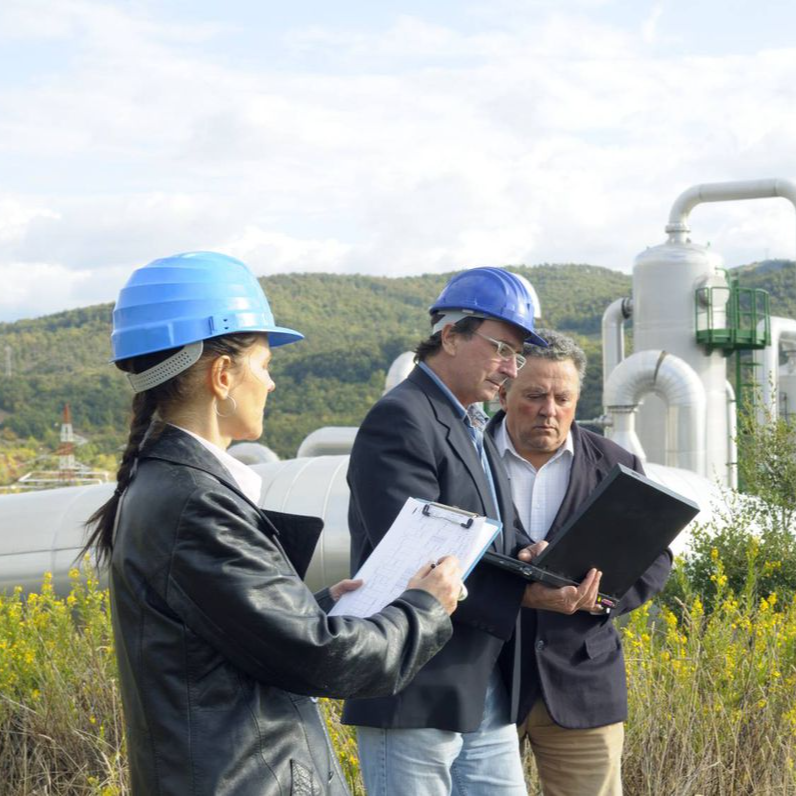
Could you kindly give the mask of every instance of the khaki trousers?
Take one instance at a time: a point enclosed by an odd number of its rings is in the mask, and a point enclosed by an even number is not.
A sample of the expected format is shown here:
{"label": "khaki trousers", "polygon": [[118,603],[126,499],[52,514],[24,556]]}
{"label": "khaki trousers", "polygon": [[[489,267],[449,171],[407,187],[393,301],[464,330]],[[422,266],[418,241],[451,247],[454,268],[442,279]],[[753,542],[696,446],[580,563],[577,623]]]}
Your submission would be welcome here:
{"label": "khaki trousers", "polygon": [[624,736],[624,727],[622,722],[592,729],[567,729],[554,724],[543,701],[539,698],[523,723],[518,729],[521,742],[526,737],[531,745],[542,786],[544,796],[622,796],[621,759]]}

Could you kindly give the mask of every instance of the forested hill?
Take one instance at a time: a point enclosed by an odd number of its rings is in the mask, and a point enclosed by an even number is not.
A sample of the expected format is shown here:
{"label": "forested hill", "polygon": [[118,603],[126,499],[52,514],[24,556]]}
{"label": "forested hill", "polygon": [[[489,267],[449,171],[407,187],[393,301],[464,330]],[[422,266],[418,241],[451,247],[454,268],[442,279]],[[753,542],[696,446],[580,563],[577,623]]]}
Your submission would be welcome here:
{"label": "forested hill", "polygon": [[[279,324],[298,329],[306,335],[306,341],[278,349],[272,370],[278,388],[269,401],[264,441],[283,457],[292,456],[307,433],[323,425],[356,425],[381,393],[387,368],[397,355],[414,347],[428,332],[427,308],[451,274],[401,278],[315,274],[297,274],[266,277],[262,281]],[[11,380],[0,371],[0,407],[5,439],[31,437],[50,446],[56,442],[63,403],[70,403],[76,431],[93,442],[84,452],[115,451],[125,438],[131,394],[123,376],[109,362],[110,303],[0,326],[0,354],[11,347],[14,371]],[[590,356],[590,367],[579,410],[581,419],[600,414],[601,363],[599,334],[602,314],[610,301],[630,294],[631,280],[627,274],[588,265],[545,265],[513,269],[529,278],[539,294],[543,317],[541,323],[575,335]],[[796,318],[796,266],[791,263],[774,263],[744,268],[743,285],[772,288],[772,313]]]}

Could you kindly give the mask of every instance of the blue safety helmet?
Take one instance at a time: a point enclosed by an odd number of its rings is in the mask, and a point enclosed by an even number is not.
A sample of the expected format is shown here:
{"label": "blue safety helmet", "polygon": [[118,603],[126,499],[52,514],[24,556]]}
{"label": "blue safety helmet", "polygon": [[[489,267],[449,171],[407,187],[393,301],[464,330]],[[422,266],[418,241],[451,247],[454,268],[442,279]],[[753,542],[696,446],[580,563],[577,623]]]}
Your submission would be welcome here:
{"label": "blue safety helmet", "polygon": [[457,274],[451,278],[429,310],[432,315],[436,313],[460,312],[465,316],[497,319],[514,325],[525,331],[527,342],[546,347],[548,343],[534,333],[534,298],[519,277],[503,269],[494,267],[478,267]]}
{"label": "blue safety helmet", "polygon": [[303,339],[303,335],[296,331],[276,325],[267,299],[258,281],[244,263],[234,258],[214,252],[189,252],[156,260],[134,271],[121,291],[113,312],[112,351],[113,362],[191,344],[211,338],[239,332],[263,332],[268,334],[269,346],[275,347]]}

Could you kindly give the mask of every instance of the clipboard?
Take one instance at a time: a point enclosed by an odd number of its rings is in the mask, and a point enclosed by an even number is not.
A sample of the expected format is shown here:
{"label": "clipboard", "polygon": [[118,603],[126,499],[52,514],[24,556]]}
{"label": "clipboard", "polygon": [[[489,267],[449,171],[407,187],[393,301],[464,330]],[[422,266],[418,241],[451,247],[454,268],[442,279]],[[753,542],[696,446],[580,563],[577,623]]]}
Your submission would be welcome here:
{"label": "clipboard", "polygon": [[591,494],[576,514],[571,517],[549,545],[530,563],[492,553],[483,556],[486,562],[532,581],[539,581],[553,586],[578,585],[593,566],[603,572],[598,600],[607,610],[614,607],[653,562],[701,510],[697,503],[618,463]]}
{"label": "clipboard", "polygon": [[461,563],[464,581],[503,527],[499,521],[451,506],[414,498],[408,498],[392,525],[354,577],[364,581],[363,586],[356,590],[342,595],[329,613],[330,616],[345,616],[368,617],[381,610],[404,592],[410,579],[422,566],[447,555],[456,555]]}

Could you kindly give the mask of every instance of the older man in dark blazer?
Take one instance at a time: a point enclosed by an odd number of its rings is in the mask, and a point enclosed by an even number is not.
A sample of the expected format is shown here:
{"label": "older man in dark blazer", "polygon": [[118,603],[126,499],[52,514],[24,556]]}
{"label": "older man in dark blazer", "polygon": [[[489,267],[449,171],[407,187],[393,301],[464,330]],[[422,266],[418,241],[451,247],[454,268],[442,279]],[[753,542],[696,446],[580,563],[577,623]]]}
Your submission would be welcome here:
{"label": "older man in dark blazer", "polygon": [[[516,526],[510,488],[492,440],[484,435],[472,406],[496,397],[500,384],[517,374],[524,339],[545,343],[533,334],[533,302],[522,280],[498,268],[478,268],[454,276],[432,308],[432,335],[415,351],[418,364],[409,377],[376,403],[361,425],[352,452],[348,475],[351,492],[349,522],[352,538],[352,566],[356,570],[386,532],[408,497],[437,501],[501,520],[503,528],[494,549],[511,556],[530,542]],[[363,775],[369,796],[526,796],[514,722],[519,701],[519,665],[514,641],[525,584],[481,563],[467,579],[468,596],[453,615],[454,636],[402,692],[393,697],[347,701],[343,721],[357,725]]]}
{"label": "older man in dark blazer", "polygon": [[[519,718],[521,734],[530,740],[546,796],[618,796],[622,793],[620,765],[623,741],[623,723],[627,716],[626,678],[621,643],[612,618],[640,606],[663,587],[672,565],[669,551],[660,555],[609,616],[597,609],[574,587],[555,589],[536,583],[528,589],[522,613],[522,681]],[[488,426],[506,467],[519,517],[535,544],[519,556],[529,560],[546,546],[617,462],[643,473],[639,459],[618,445],[573,423],[586,363],[584,352],[568,337],[549,330],[539,330],[549,344],[544,348],[526,344],[523,352],[528,362],[515,379],[502,384],[499,395],[502,408]],[[600,573],[592,571],[586,579],[598,585]]]}

